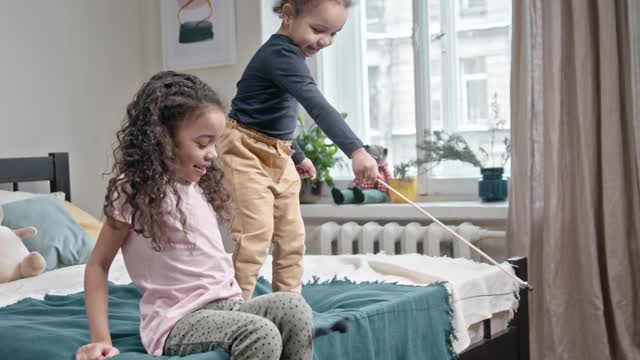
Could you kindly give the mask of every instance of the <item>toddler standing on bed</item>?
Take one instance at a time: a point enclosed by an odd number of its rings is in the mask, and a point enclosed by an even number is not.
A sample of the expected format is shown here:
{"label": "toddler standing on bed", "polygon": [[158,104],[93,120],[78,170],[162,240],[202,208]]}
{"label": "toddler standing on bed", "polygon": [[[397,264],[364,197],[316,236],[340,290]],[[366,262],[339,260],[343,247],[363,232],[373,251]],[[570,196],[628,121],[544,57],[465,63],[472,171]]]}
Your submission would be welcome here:
{"label": "toddler standing on bed", "polygon": [[216,146],[221,139],[226,119],[222,103],[212,89],[194,76],[172,72],[160,72],[144,84],[127,108],[127,115],[122,128],[117,134],[118,145],[115,151],[114,178],[110,179],[105,199],[104,212],[107,219],[85,270],[85,298],[91,341],[77,350],[76,359],[100,359],[112,357],[120,353],[111,343],[107,313],[107,277],[109,268],[117,252],[121,248],[129,275],[142,295],[140,303],[140,333],[143,345],[149,354],[179,356],[210,351],[228,351],[233,359],[312,359],[312,311],[299,294],[273,293],[245,302],[235,278],[231,258],[224,250],[217,221],[230,219],[226,206],[229,196],[222,185],[223,173],[216,163],[217,153]]}
{"label": "toddler standing on bed", "polygon": [[233,101],[220,151],[221,164],[224,168],[235,207],[232,225],[232,236],[236,244],[233,257],[237,280],[246,299],[250,298],[254,290],[258,273],[266,258],[273,241],[273,291],[301,292],[302,260],[305,249],[305,233],[299,206],[300,174],[314,179],[316,174],[315,167],[293,140],[297,122],[298,102],[304,107],[318,125],[341,150],[352,159],[353,170],[357,178],[375,181],[378,177],[377,163],[364,149],[363,144],[319,91],[305,62],[306,58],[331,45],[336,35],[346,22],[351,0],[281,0],[275,2],[273,9],[282,19],[281,27],[253,56],[237,85],[237,93]]}

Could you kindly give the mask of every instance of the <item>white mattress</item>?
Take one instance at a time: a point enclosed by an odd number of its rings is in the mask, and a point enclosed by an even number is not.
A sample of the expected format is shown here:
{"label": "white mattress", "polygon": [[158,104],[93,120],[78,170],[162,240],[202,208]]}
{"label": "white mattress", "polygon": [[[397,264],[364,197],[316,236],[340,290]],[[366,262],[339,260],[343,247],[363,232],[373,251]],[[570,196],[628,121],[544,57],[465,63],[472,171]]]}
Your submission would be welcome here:
{"label": "white mattress", "polygon": [[[430,257],[414,254],[410,255],[347,255],[333,256],[307,255],[304,260],[305,268],[303,282],[311,281],[313,276],[318,277],[321,281],[346,277],[355,282],[372,281],[384,281],[412,285],[423,286],[435,281],[447,280],[452,297],[454,313],[454,325],[457,337],[454,347],[457,352],[461,352],[473,342],[482,338],[483,329],[480,323],[484,320],[492,318],[492,331],[496,332],[505,328],[518,304],[518,299],[513,295],[485,296],[473,297],[479,295],[508,293],[518,289],[518,284],[496,267],[460,258]],[[42,299],[46,293],[62,295],[83,291],[84,264],[47,272],[35,277],[0,285],[0,308],[12,304],[24,298],[30,297]],[[121,255],[115,258],[109,274],[109,280],[117,284],[131,283]],[[262,276],[271,281],[271,262],[269,258],[261,272]],[[503,267],[513,274],[510,267],[505,263]]]}

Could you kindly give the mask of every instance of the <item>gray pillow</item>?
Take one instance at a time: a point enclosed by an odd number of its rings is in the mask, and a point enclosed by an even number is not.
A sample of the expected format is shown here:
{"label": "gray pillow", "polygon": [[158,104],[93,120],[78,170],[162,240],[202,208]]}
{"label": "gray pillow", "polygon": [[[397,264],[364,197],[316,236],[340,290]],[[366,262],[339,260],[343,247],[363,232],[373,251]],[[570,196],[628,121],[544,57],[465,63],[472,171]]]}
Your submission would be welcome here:
{"label": "gray pillow", "polygon": [[36,236],[25,239],[24,243],[29,251],[38,251],[45,259],[47,263],[46,270],[86,263],[94,246],[94,242],[72,217],[71,215],[54,196],[40,196],[24,200],[12,202],[2,205],[4,212],[4,218],[1,225],[14,229],[30,226],[36,227],[38,231]]}

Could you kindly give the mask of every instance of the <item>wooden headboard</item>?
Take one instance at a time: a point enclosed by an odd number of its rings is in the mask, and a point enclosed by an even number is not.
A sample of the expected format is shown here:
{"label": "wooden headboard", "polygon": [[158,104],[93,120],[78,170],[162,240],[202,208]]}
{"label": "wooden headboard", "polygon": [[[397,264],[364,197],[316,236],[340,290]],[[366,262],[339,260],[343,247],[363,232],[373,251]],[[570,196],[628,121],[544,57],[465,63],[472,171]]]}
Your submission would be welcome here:
{"label": "wooden headboard", "polygon": [[45,157],[5,158],[0,160],[0,184],[8,183],[12,183],[14,192],[19,190],[19,183],[39,181],[50,181],[50,192],[64,192],[66,195],[66,200],[71,202],[69,164],[68,153],[63,152],[57,153],[50,153]]}

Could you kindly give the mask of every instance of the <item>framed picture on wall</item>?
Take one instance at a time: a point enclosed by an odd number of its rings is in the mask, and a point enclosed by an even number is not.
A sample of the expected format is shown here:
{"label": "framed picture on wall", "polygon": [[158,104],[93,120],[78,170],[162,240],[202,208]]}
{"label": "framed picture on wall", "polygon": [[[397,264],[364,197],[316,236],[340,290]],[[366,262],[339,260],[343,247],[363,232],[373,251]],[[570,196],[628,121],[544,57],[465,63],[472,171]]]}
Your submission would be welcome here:
{"label": "framed picture on wall", "polygon": [[235,0],[161,0],[161,32],[164,69],[192,69],[234,64],[236,60],[235,2]]}

